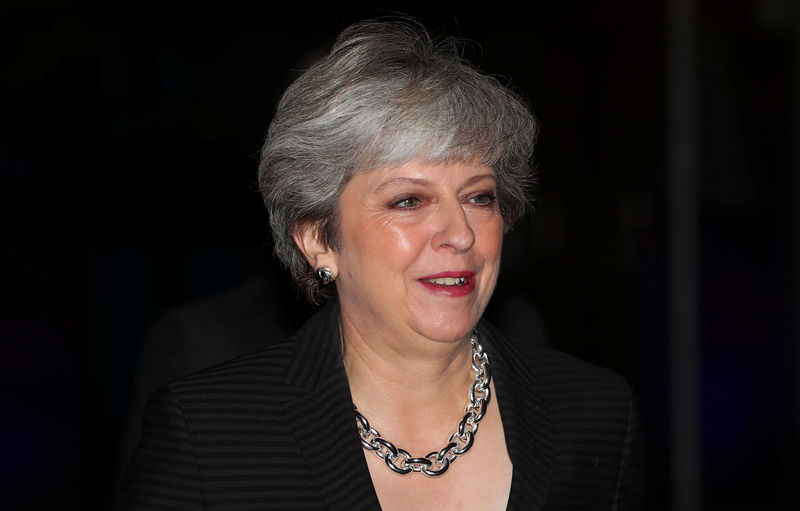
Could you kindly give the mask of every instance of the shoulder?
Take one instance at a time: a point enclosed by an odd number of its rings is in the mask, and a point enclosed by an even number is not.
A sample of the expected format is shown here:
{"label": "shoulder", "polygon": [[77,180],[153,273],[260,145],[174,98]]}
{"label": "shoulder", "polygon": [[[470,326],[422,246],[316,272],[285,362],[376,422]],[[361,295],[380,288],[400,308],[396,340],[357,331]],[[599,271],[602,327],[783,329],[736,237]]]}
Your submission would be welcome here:
{"label": "shoulder", "polygon": [[536,429],[542,456],[552,458],[551,502],[570,507],[579,502],[587,509],[611,508],[618,509],[642,509],[644,496],[644,448],[636,400],[627,380],[611,370],[594,365],[552,348],[528,342],[524,339],[507,338],[494,331],[491,337],[495,348],[504,352],[503,360],[509,368],[505,377],[509,380],[519,379],[521,386],[512,386],[514,399],[509,402],[519,404],[521,417],[527,417],[526,436],[531,428]]}
{"label": "shoulder", "polygon": [[633,390],[626,379],[612,370],[588,363],[573,356],[548,347],[534,347],[530,354],[530,362],[538,379],[537,390],[550,404],[554,423],[560,437],[579,443],[583,442],[617,451],[624,446],[626,436],[630,434],[631,428],[638,427],[638,410]]}
{"label": "shoulder", "polygon": [[562,395],[582,395],[590,397],[599,393],[611,397],[626,399],[630,391],[627,381],[620,375],[609,369],[592,364],[576,357],[530,339],[520,338],[503,334],[485,320],[479,327],[490,339],[492,344],[518,378],[552,397],[558,397]]}
{"label": "shoulder", "polygon": [[[638,413],[634,394],[627,380],[612,370],[595,365],[553,348],[534,343],[528,340],[505,336],[489,325],[484,325],[485,331],[490,337],[493,346],[505,364],[505,377],[509,379],[511,392],[534,396],[546,408],[556,430],[568,437],[575,435],[580,436],[587,432],[597,433],[602,429],[607,435],[623,437]],[[512,385],[517,380],[521,386]]]}
{"label": "shoulder", "polygon": [[241,356],[162,385],[152,393],[144,409],[143,432],[147,437],[149,427],[170,418],[165,426],[174,427],[176,418],[180,419],[181,427],[188,436],[197,435],[206,442],[213,442],[242,429],[242,424],[258,424],[260,428],[273,432],[282,431],[282,426],[280,418],[286,401],[292,395],[291,387],[285,384],[284,380],[294,344],[287,341],[269,346],[259,351]]}
{"label": "shoulder", "polygon": [[550,347],[538,346],[526,346],[521,350],[531,365],[535,374],[544,388],[548,389],[548,393],[557,394],[569,393],[577,391],[583,392],[593,396],[602,394],[627,399],[630,389],[628,382],[619,374],[609,369],[589,363],[571,355]]}
{"label": "shoulder", "polygon": [[118,501],[121,508],[141,509],[162,508],[165,502],[173,502],[169,509],[201,509],[204,498],[219,503],[241,503],[247,495],[258,494],[275,509],[287,509],[297,494],[311,500],[314,509],[319,498],[309,484],[311,474],[297,446],[295,434],[287,415],[288,403],[300,390],[285,382],[295,343],[289,340],[192,374],[162,386],[152,395],[144,414],[142,439],[122,483]]}
{"label": "shoulder", "polygon": [[249,396],[275,396],[277,391],[285,386],[283,381],[292,356],[294,344],[291,339],[274,344],[255,352],[239,356],[230,360],[191,374],[167,384],[158,391],[173,395],[175,399],[189,403],[205,399],[217,400],[222,399],[231,404],[231,398],[238,397],[245,399]]}
{"label": "shoulder", "polygon": [[[632,387],[624,377],[609,369],[589,363],[571,355],[550,347],[525,345],[520,351],[536,377],[535,390],[550,403],[554,422],[562,434],[568,437],[582,438],[602,433],[604,440],[615,436],[621,442],[634,421],[638,420],[637,402]],[[583,430],[589,426],[591,432]]]}
{"label": "shoulder", "polygon": [[155,438],[173,436],[178,432],[185,443],[191,447],[193,456],[218,463],[222,452],[226,452],[234,459],[240,455],[230,443],[250,442],[259,439],[290,446],[293,438],[284,418],[286,405],[296,391],[284,382],[293,346],[291,342],[281,342],[261,350],[200,371],[166,384],[153,393],[145,410],[143,422],[143,444]]}
{"label": "shoulder", "polygon": [[252,409],[255,403],[274,406],[297,394],[316,388],[321,380],[332,374],[337,375],[341,368],[337,364],[341,357],[338,338],[338,307],[325,307],[308,319],[300,329],[285,340],[271,344],[257,351],[237,357],[225,362],[194,373],[166,385],[160,389],[189,404],[206,401],[205,406],[211,402],[230,408],[237,404],[241,405],[238,410]]}

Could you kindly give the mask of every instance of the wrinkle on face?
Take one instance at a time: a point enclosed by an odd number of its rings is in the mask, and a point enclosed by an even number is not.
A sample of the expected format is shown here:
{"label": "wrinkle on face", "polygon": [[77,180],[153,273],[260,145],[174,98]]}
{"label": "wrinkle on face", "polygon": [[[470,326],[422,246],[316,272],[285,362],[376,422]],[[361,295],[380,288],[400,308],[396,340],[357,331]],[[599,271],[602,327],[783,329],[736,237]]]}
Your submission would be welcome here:
{"label": "wrinkle on face", "polygon": [[[441,341],[467,335],[477,322],[493,292],[499,266],[503,229],[503,222],[496,201],[490,208],[472,200],[472,194],[496,191],[494,173],[489,167],[466,164],[429,165],[412,163],[399,167],[358,174],[350,180],[339,201],[340,245],[336,255],[340,276],[336,286],[343,311],[364,327],[368,324],[381,335],[400,337],[411,335]],[[447,270],[475,270],[476,286],[472,296],[450,299],[434,296],[419,284],[419,278]],[[455,242],[448,246],[448,236],[464,228],[463,221],[475,238],[468,248]],[[419,208],[397,208],[391,206],[392,201],[407,196],[419,198]]]}

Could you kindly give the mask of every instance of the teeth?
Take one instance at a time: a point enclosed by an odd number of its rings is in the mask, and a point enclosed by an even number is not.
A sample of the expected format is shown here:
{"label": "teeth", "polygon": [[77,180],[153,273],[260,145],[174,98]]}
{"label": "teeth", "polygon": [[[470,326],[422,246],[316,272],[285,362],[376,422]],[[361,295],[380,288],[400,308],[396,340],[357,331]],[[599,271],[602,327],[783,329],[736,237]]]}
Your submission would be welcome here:
{"label": "teeth", "polygon": [[453,278],[446,277],[448,278],[439,278],[426,280],[429,282],[440,285],[445,285],[449,286],[458,285],[463,285],[467,282],[465,277]]}

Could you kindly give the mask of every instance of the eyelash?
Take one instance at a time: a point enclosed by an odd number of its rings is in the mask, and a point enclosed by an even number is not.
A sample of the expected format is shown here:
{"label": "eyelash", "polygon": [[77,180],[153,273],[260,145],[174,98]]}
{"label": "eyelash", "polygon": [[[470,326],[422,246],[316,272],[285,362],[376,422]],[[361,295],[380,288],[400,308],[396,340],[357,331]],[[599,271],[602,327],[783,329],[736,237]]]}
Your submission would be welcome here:
{"label": "eyelash", "polygon": [[[415,196],[408,196],[393,202],[389,206],[390,208],[397,209],[414,209],[418,207],[422,204],[422,200]],[[496,198],[495,194],[486,192],[487,193],[478,193],[469,198],[469,201],[478,206],[485,207],[491,206],[496,202]],[[407,202],[414,202],[413,205],[402,205]],[[483,202],[475,202],[476,199],[479,199]]]}
{"label": "eyelash", "polygon": [[[471,197],[469,200],[475,204],[481,206],[485,206],[487,207],[493,205],[496,201],[496,197],[494,193],[490,193],[486,192],[487,193],[479,193]],[[479,198],[484,199],[486,202],[473,202]]]}
{"label": "eyelash", "polygon": [[[422,202],[418,197],[414,196],[409,196],[393,202],[390,205],[391,208],[398,209],[413,209],[419,206]],[[401,204],[408,201],[413,201],[417,202],[413,205],[408,205],[404,206]]]}

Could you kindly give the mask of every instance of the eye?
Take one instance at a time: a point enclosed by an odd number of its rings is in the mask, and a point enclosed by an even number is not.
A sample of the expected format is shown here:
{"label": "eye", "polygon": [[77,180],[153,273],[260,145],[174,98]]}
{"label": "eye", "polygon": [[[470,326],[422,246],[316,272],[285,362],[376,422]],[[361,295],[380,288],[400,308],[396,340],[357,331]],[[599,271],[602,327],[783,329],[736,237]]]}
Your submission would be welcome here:
{"label": "eye", "polygon": [[492,193],[479,193],[468,199],[474,204],[485,206],[491,205],[495,203],[496,199],[495,195]]}
{"label": "eye", "polygon": [[403,209],[412,209],[422,204],[421,203],[420,199],[414,196],[410,196],[391,203],[390,207],[394,208]]}

